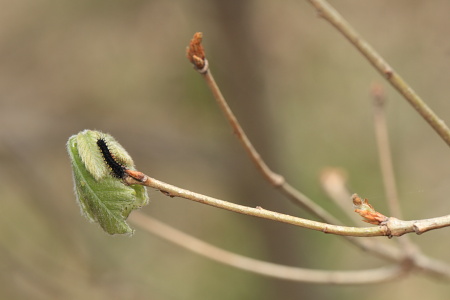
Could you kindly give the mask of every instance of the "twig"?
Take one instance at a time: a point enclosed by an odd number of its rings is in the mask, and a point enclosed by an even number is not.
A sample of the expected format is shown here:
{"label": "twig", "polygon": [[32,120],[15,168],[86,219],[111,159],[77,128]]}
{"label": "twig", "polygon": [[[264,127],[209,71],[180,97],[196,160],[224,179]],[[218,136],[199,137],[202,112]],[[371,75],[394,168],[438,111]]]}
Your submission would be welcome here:
{"label": "twig", "polygon": [[385,114],[385,103],[386,99],[384,90],[380,84],[373,84],[371,91],[371,95],[373,99],[374,107],[374,122],[376,142],[378,147],[379,159],[383,181],[387,198],[390,214],[398,218],[402,218],[398,197],[391,153],[390,149],[388,133]]}
{"label": "twig", "polygon": [[345,214],[356,223],[360,221],[360,219],[353,211],[349,209],[349,199],[351,199],[351,194],[347,188],[346,183],[347,179],[344,170],[337,168],[328,167],[322,170],[320,177],[320,183],[323,189],[330,199],[334,201]]}
{"label": "twig", "polygon": [[[396,216],[398,218],[402,218],[402,215],[397,192],[394,170],[390,146],[386,121],[385,110],[386,96],[383,87],[379,84],[373,84],[371,91],[371,95],[374,103],[374,120],[375,134],[378,151],[381,170],[388,206],[390,211],[390,215]],[[402,252],[406,260],[408,259],[412,260],[415,252],[417,251],[416,245],[414,245],[407,235],[403,239],[399,239],[399,242],[403,250]]]}
{"label": "twig", "polygon": [[300,205],[307,211],[318,217],[323,221],[334,224],[339,224],[340,222],[334,217],[314,202],[308,197],[294,188],[286,181],[284,177],[272,171],[264,161],[255,149],[228,105],[213,77],[210,71],[201,74],[212,91],[214,96],[229,122],[232,127],[234,132],[243,146],[250,158],[266,180],[273,186],[278,189],[291,200]]}
{"label": "twig", "polygon": [[[381,244],[373,240],[361,240],[353,237],[362,232],[375,234],[377,228],[383,227],[356,228],[352,227],[336,226],[302,219],[273,212],[259,208],[252,208],[234,204],[221,200],[184,190],[149,177],[138,171],[125,170],[128,175],[124,180],[129,184],[142,184],[160,190],[164,195],[172,197],[179,197],[216,207],[240,213],[273,220],[303,227],[301,224],[304,220],[307,223],[311,222],[317,225],[322,226],[323,230],[315,229],[327,233],[335,233],[328,230],[330,229],[349,229],[348,234],[353,236],[349,237],[353,241],[359,241],[357,244],[364,250],[375,254],[380,257],[394,261],[402,261],[403,255],[396,249],[387,245]],[[427,257],[419,253],[416,253],[412,265],[431,275],[445,279],[450,279],[450,267],[444,263]],[[414,229],[417,225],[417,233],[425,232],[432,229],[440,228],[446,226],[450,226],[450,216],[440,218],[418,221],[402,221],[392,218],[392,223],[396,223],[397,227],[392,229],[392,235],[402,234],[410,231],[402,229],[399,225],[403,222],[409,224],[405,227],[411,227]],[[351,232],[356,229],[357,233]],[[365,237],[370,235],[361,235]],[[375,229],[375,233],[371,231]]]}
{"label": "twig", "polygon": [[127,175],[124,179],[127,184],[141,184],[159,190],[164,194],[171,197],[179,197],[215,207],[238,213],[271,220],[327,233],[345,236],[361,237],[380,236],[400,236],[404,234],[414,232],[417,234],[421,234],[430,230],[450,226],[450,215],[430,219],[407,221],[400,220],[392,217],[380,226],[372,227],[353,227],[333,225],[292,216],[264,209],[260,207],[254,208],[236,204],[197,193],[176,187],[150,177],[138,171],[126,170]]}
{"label": "twig", "polygon": [[306,210],[325,222],[333,224],[339,224],[339,221],[320,206],[315,203],[306,196],[287,183],[284,177],[272,171],[264,161],[254,147],[239,123],[237,119],[223,96],[208,67],[208,63],[205,56],[205,52],[201,43],[203,37],[201,33],[197,32],[194,36],[189,45],[186,52],[189,60],[194,66],[197,71],[201,74],[211,91],[218,104],[231,126],[238,139],[249,156],[257,168],[266,180],[273,186],[278,189],[292,201],[301,206]]}
{"label": "twig", "polygon": [[[171,197],[179,197],[215,207],[238,213],[262,218],[320,231],[326,233],[335,234],[345,236],[358,236],[362,237],[375,236],[389,236],[389,230],[385,226],[369,227],[350,227],[334,225],[305,219],[279,213],[264,209],[260,207],[254,208],[232,203],[176,187],[150,177],[140,172],[128,170],[126,172],[130,175],[124,179],[128,184],[141,184],[159,190],[164,194]],[[409,229],[405,228],[406,232]]]}
{"label": "twig", "polygon": [[324,271],[293,267],[266,262],[247,257],[219,248],[175,229],[150,217],[138,212],[134,212],[130,217],[130,221],[145,230],[157,236],[209,259],[243,270],[262,275],[287,280],[319,284],[371,284],[385,282],[398,278],[406,274],[408,270],[403,268],[401,264],[373,269],[358,271]]}
{"label": "twig", "polygon": [[413,107],[428,123],[446,143],[450,146],[450,130],[446,125],[428,106],[408,84],[394,70],[345,20],[326,0],[308,0],[317,10],[319,15],[329,22],[350,41],[385,78]]}

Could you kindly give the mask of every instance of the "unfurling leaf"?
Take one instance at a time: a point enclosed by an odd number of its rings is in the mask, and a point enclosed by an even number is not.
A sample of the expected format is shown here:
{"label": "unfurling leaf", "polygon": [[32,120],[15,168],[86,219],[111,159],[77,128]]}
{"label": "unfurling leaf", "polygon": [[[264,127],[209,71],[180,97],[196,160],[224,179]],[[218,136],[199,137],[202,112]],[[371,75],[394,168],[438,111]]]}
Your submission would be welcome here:
{"label": "unfurling leaf", "polygon": [[353,202],[355,210],[356,214],[357,213],[364,218],[362,221],[372,224],[376,225],[380,225],[383,222],[387,221],[388,218],[382,214],[376,211],[371,204],[370,205],[367,199],[362,200],[357,194],[353,194],[352,197]]}
{"label": "unfurling leaf", "polygon": [[67,149],[71,160],[76,197],[83,215],[87,217],[91,222],[97,222],[108,234],[132,234],[133,231],[126,222],[127,218],[131,211],[139,208],[147,204],[149,200],[145,187],[141,185],[127,185],[123,180],[126,175],[125,170],[135,170],[132,158],[120,144],[111,136],[97,131],[85,130],[70,137],[67,144]]}

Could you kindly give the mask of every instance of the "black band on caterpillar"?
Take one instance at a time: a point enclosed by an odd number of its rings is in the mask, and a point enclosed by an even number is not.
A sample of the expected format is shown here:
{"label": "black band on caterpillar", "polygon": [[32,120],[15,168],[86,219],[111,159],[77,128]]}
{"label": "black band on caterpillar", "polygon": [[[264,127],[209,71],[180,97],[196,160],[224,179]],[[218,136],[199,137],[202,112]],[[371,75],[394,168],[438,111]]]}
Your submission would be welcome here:
{"label": "black band on caterpillar", "polygon": [[102,138],[101,138],[97,140],[97,144],[101,151],[105,161],[107,163],[111,170],[114,177],[120,178],[124,178],[126,168],[122,165],[116,161],[113,155],[108,148],[106,141]]}

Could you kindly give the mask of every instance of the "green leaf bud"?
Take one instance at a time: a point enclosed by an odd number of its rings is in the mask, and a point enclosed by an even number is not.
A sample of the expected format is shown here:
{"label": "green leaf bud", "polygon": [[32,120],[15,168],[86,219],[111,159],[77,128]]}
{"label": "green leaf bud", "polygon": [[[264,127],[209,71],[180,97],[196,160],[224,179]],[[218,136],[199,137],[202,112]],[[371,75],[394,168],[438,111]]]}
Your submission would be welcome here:
{"label": "green leaf bud", "polygon": [[83,215],[87,217],[91,222],[97,222],[108,234],[131,234],[134,232],[125,221],[132,210],[138,209],[147,204],[149,200],[145,187],[141,185],[128,185],[123,181],[126,169],[135,170],[133,160],[124,148],[110,135],[97,131],[85,130],[70,137],[67,144],[67,149],[71,160],[76,197]]}

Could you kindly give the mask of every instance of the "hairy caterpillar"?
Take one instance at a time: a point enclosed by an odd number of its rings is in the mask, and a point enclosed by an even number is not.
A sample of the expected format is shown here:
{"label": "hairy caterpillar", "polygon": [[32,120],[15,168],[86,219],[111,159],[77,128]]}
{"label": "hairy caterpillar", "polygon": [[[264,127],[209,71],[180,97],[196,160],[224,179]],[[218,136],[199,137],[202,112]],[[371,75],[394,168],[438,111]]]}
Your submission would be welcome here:
{"label": "hairy caterpillar", "polygon": [[114,176],[118,178],[123,178],[125,174],[125,170],[126,168],[121,164],[117,162],[114,156],[110,151],[105,140],[102,138],[97,139],[97,144],[101,151],[104,159],[107,164],[110,168]]}
{"label": "hairy caterpillar", "polygon": [[137,184],[127,185],[123,180],[127,175],[126,171],[135,171],[133,160],[127,152],[111,135],[97,131],[85,130],[70,137],[67,143],[67,147],[72,167],[76,198],[80,206],[82,214],[92,222],[97,222],[108,234],[133,234],[133,229],[127,224],[126,220],[131,211],[138,209],[147,204],[149,200],[145,187]]}

